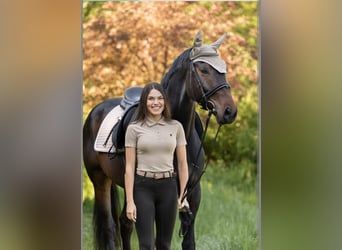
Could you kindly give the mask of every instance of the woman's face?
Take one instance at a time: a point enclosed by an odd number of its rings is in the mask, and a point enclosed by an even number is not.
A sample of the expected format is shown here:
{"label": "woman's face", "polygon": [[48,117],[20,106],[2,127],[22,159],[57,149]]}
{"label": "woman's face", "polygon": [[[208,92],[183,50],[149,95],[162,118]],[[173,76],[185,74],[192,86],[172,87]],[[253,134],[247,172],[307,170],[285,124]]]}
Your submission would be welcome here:
{"label": "woman's face", "polygon": [[148,95],[147,98],[147,104],[148,116],[153,119],[160,119],[161,116],[164,109],[164,98],[161,92],[155,89],[152,89]]}

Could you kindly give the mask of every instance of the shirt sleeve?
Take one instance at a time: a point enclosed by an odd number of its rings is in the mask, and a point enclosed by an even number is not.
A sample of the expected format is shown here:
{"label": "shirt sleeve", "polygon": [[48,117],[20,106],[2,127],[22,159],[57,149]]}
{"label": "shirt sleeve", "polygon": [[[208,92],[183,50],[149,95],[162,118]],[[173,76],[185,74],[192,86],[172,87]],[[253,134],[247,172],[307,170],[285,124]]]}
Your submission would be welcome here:
{"label": "shirt sleeve", "polygon": [[176,137],[177,139],[176,146],[183,146],[187,145],[187,142],[186,141],[184,129],[181,123],[179,122],[177,122],[178,127],[177,132],[177,137]]}
{"label": "shirt sleeve", "polygon": [[130,124],[127,128],[125,136],[125,147],[132,147],[136,148],[137,146],[137,132],[136,132],[134,124]]}

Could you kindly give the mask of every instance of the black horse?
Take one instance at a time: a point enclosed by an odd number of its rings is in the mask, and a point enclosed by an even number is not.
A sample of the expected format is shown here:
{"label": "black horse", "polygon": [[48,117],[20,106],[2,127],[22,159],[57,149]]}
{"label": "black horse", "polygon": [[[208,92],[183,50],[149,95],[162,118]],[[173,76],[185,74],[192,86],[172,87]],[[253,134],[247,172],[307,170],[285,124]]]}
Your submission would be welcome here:
{"label": "black horse", "polygon": [[[218,124],[228,124],[234,121],[237,113],[237,109],[230,92],[230,87],[226,80],[226,66],[223,60],[217,55],[217,50],[225,38],[225,33],[221,38],[211,45],[202,45],[202,38],[200,30],[195,39],[194,46],[184,51],[173,63],[161,82],[170,100],[172,116],[183,124],[187,141],[187,154],[189,169],[189,192],[187,198],[194,217],[182,241],[182,248],[187,250],[195,248],[194,222],[200,203],[201,193],[199,180],[204,164],[204,152],[201,146],[201,136],[203,129],[195,109],[196,102],[200,104],[202,108],[207,110],[216,116]],[[91,111],[86,120],[83,129],[83,154],[84,162],[88,175],[94,186],[95,193],[94,212],[94,226],[95,248],[101,250],[111,250],[120,245],[120,231],[123,249],[130,249],[130,239],[133,228],[133,224],[127,219],[125,211],[126,203],[119,218],[118,195],[114,186],[118,185],[124,188],[124,154],[109,158],[107,153],[94,151],[94,143],[100,126],[107,113],[122,102],[122,98],[113,98],[100,103]],[[178,166],[175,164],[176,172]]]}

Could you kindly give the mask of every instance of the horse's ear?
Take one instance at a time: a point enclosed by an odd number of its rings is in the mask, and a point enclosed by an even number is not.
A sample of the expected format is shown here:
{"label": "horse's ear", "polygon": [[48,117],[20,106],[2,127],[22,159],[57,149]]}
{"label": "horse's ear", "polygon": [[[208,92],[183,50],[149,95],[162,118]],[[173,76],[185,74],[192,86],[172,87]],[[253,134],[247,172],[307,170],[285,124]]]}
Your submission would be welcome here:
{"label": "horse's ear", "polygon": [[215,48],[217,50],[220,46],[223,41],[226,37],[227,35],[227,33],[224,33],[217,41],[211,44],[211,46]]}
{"label": "horse's ear", "polygon": [[193,47],[190,54],[190,59],[193,59],[194,56],[200,52],[200,49],[202,45],[202,33],[200,29],[196,35],[194,42]]}
{"label": "horse's ear", "polygon": [[199,47],[203,46],[202,45],[202,33],[200,29],[196,35],[193,46],[194,48]]}

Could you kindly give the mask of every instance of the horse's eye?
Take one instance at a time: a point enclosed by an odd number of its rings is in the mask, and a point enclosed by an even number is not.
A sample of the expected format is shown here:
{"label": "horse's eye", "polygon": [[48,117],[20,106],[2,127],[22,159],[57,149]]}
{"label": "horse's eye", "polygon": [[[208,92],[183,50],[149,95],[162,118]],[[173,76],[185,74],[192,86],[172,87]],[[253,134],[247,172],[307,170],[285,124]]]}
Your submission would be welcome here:
{"label": "horse's eye", "polygon": [[201,69],[201,71],[200,69],[201,73],[205,74],[209,74],[209,71],[206,69]]}

